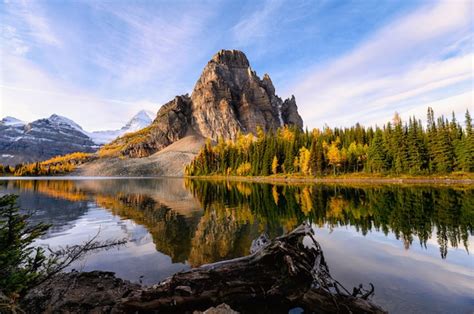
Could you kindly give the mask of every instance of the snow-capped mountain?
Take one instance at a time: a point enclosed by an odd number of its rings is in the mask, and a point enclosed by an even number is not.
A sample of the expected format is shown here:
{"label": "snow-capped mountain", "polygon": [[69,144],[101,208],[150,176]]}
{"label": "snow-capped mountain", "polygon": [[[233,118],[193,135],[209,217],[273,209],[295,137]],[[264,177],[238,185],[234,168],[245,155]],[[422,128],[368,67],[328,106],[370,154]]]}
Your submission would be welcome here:
{"label": "snow-capped mountain", "polygon": [[0,125],[0,163],[12,165],[19,163],[38,161],[48,159],[55,156],[79,151],[84,152],[94,152],[98,147],[84,132],[81,127],[71,120],[58,115],[53,115],[48,118],[36,120],[30,123],[22,123],[17,119],[10,117],[3,119]]}
{"label": "snow-capped mountain", "polygon": [[47,118],[36,120],[30,123],[24,122],[13,117],[6,117],[0,120],[0,164],[14,165],[20,163],[45,160],[58,155],[62,155],[74,152],[93,152],[97,150],[99,146],[108,142],[123,134],[139,130],[147,126],[152,122],[153,113],[142,110],[134,116],[125,126],[118,130],[90,132],[86,131],[82,127],[72,120],[62,116],[54,114]]}
{"label": "snow-capped mountain", "polygon": [[127,124],[120,129],[116,130],[98,131],[88,133],[88,134],[96,144],[101,145],[107,143],[124,134],[137,131],[144,128],[151,124],[156,115],[152,111],[141,110],[127,122]]}
{"label": "snow-capped mountain", "polygon": [[6,116],[8,117],[4,117],[1,121],[0,119],[0,125],[9,126],[16,126],[23,125],[27,124],[27,123],[23,121],[10,116]]}

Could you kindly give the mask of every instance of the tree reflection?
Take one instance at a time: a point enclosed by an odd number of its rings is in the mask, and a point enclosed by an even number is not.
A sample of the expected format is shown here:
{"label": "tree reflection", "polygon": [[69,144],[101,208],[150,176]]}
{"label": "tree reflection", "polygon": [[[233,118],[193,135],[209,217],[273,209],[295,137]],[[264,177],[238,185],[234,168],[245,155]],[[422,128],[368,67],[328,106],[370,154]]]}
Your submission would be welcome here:
{"label": "tree reflection", "polygon": [[[41,214],[53,223],[67,213],[66,208],[83,208],[72,219],[86,210],[88,202],[93,202],[124,219],[130,219],[146,228],[150,233],[157,250],[171,257],[173,262],[188,262],[192,267],[221,260],[247,255],[252,240],[265,231],[271,238],[292,230],[303,221],[310,221],[316,225],[331,229],[343,226],[352,226],[363,235],[373,230],[387,234],[392,233],[409,249],[417,238],[421,246],[425,247],[429,239],[436,239],[442,259],[446,257],[449,247],[468,246],[468,237],[473,234],[474,216],[474,188],[464,188],[415,186],[371,186],[351,187],[336,185],[279,185],[241,182],[213,181],[186,179],[183,187],[183,181],[149,180],[121,180],[117,181],[109,180],[73,181],[69,180],[11,181],[6,184],[11,193],[26,191],[47,195],[41,207],[51,209]],[[54,199],[71,204],[61,205],[61,212],[50,208],[58,206]]]}
{"label": "tree reflection", "polygon": [[426,247],[427,242],[435,233],[442,258],[446,258],[448,246],[457,247],[461,244],[468,250],[468,236],[473,234],[474,216],[474,189],[457,189],[446,187],[393,186],[361,187],[353,187],[318,185],[279,185],[247,183],[242,182],[234,183],[229,182],[223,183],[198,180],[187,180],[187,186],[200,201],[207,210],[212,203],[213,210],[223,210],[234,207],[250,209],[254,219],[259,223],[261,229],[274,236],[288,230],[305,220],[330,228],[342,226],[353,226],[365,236],[371,230],[381,231],[386,235],[391,232],[404,243],[406,250],[412,245],[415,237],[419,239],[420,245]]}

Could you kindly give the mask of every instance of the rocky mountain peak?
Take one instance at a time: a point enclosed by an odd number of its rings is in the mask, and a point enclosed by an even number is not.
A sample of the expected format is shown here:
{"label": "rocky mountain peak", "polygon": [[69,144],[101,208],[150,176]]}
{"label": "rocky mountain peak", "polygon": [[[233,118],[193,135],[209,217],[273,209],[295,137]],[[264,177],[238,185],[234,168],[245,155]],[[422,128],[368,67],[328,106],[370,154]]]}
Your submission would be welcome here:
{"label": "rocky mountain peak", "polygon": [[122,130],[129,132],[137,131],[149,125],[153,120],[155,115],[153,112],[145,110],[141,110],[136,114],[127,122],[125,126],[122,127]]}
{"label": "rocky mountain peak", "polygon": [[214,55],[210,61],[210,63],[215,63],[225,65],[230,68],[247,68],[250,66],[248,60],[246,56],[243,52],[236,50],[225,50],[223,49]]}
{"label": "rocky mountain peak", "polygon": [[82,127],[72,120],[63,116],[57,115],[58,114],[53,114],[47,119],[46,120],[53,124],[58,125],[67,126],[82,132],[83,131]]}
{"label": "rocky mountain peak", "polygon": [[298,113],[294,96],[284,101],[275,94],[275,88],[269,75],[265,74],[261,80],[252,69],[245,54],[237,50],[221,50],[208,62],[197,81],[190,97],[186,95],[179,96],[161,107],[156,118],[147,130],[146,135],[142,132],[136,134],[136,138],[129,134],[126,138],[119,138],[108,146],[111,152],[117,147],[121,147],[121,153],[133,157],[143,157],[148,156],[158,151],[184,137],[191,134],[214,140],[219,138],[230,139],[235,139],[239,133],[251,133],[256,134],[259,127],[266,131],[271,131],[288,124],[302,128],[303,124],[302,120]]}
{"label": "rocky mountain peak", "polygon": [[267,73],[265,73],[262,80],[262,84],[263,84],[268,94],[275,95],[275,89],[272,81],[270,77]]}
{"label": "rocky mountain peak", "polygon": [[26,124],[27,123],[14,117],[8,116],[7,116],[0,120],[0,125],[13,126],[22,126]]}
{"label": "rocky mountain peak", "polygon": [[262,80],[251,68],[247,58],[243,52],[235,50],[220,50],[211,60],[204,69],[196,84],[191,97],[194,129],[203,136],[215,140],[219,137],[234,139],[239,132],[256,134],[257,128],[260,127],[267,131],[273,130],[285,124],[295,124],[302,129],[302,121],[297,111],[296,102],[287,101],[284,113],[282,110],[283,100],[275,94],[275,88],[269,75],[265,74]]}

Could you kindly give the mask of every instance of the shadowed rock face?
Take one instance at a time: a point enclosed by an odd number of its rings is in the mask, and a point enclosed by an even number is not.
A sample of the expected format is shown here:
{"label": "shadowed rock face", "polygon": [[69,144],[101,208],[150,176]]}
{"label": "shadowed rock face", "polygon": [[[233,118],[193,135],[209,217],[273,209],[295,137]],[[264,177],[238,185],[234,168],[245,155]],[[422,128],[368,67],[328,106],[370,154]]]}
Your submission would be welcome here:
{"label": "shadowed rock face", "polygon": [[190,100],[188,96],[184,95],[182,96],[177,96],[171,101],[162,106],[155,119],[149,127],[137,132],[136,134],[141,134],[143,138],[134,141],[129,144],[127,143],[128,139],[127,137],[118,138],[115,142],[122,142],[125,147],[123,154],[133,157],[145,157],[159,151],[182,138],[186,135],[190,122],[191,111]]}
{"label": "shadowed rock face", "polygon": [[235,50],[221,50],[207,63],[190,96],[178,96],[160,109],[155,120],[150,127],[131,135],[117,139],[111,146],[119,143],[122,149],[120,154],[131,157],[147,157],[189,134],[194,134],[215,140],[221,137],[225,139],[235,139],[239,132],[256,134],[257,128],[261,127],[264,131],[274,130],[283,125],[295,125],[302,129],[303,123],[298,112],[294,96],[284,101],[275,94],[275,89],[270,78],[267,73],[261,80],[251,68],[248,60],[243,52]]}

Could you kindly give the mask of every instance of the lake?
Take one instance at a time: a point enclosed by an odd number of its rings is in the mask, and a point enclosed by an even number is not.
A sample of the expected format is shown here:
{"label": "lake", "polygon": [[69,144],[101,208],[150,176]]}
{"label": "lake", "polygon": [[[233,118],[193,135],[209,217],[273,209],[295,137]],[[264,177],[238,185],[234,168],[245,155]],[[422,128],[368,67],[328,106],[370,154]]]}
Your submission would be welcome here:
{"label": "lake", "polygon": [[35,244],[54,247],[83,243],[98,233],[100,239],[128,239],[125,246],[95,253],[76,263],[71,268],[87,271],[94,270],[112,271],[122,278],[151,285],[177,272],[208,263],[248,255],[251,241],[264,232],[271,237],[285,234],[306,220],[312,223],[317,240],[321,245],[332,276],[350,289],[360,283],[373,283],[375,287],[374,301],[391,313],[472,313],[474,308],[474,259],[471,253],[474,248],[474,187],[386,185],[358,185],[282,184],[278,185],[254,183],[195,180],[178,178],[128,179],[92,178],[0,180],[0,195],[11,193],[19,194],[21,208],[36,211],[31,220],[51,223],[54,227]]}

